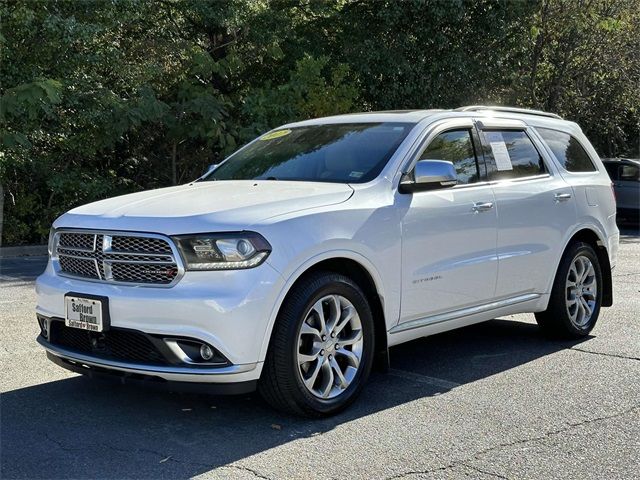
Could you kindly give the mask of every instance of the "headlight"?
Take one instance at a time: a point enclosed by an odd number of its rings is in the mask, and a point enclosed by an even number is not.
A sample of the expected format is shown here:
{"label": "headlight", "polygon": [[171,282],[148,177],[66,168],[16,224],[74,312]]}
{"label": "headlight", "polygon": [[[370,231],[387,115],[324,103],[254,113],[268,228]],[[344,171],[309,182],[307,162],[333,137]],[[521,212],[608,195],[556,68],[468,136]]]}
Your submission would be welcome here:
{"label": "headlight", "polygon": [[51,228],[50,231],[48,239],[48,250],[49,256],[51,256],[53,252],[53,245],[55,234],[55,229]]}
{"label": "headlight", "polygon": [[186,265],[186,270],[224,270],[253,268],[261,264],[267,257],[271,251],[271,246],[262,236],[254,232],[239,232],[237,233],[203,234],[179,236],[173,237],[181,252]]}

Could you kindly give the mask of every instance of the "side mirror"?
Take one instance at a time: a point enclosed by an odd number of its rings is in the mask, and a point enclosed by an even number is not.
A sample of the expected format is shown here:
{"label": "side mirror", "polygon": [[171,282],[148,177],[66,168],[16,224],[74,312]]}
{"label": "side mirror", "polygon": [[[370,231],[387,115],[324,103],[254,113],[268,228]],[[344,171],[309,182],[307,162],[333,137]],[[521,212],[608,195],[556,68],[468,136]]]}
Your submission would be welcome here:
{"label": "side mirror", "polygon": [[400,191],[403,193],[410,193],[420,191],[451,187],[458,183],[457,174],[452,162],[440,160],[422,160],[417,162],[412,172],[403,175],[400,185]]}

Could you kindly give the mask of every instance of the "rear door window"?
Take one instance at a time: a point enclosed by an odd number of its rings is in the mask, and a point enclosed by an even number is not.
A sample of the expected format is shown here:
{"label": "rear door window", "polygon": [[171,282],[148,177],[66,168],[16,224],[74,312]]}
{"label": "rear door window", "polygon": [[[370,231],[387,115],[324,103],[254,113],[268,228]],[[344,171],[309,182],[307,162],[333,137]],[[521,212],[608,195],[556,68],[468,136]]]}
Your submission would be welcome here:
{"label": "rear door window", "polygon": [[488,177],[493,180],[500,179],[510,179],[521,178],[543,174],[546,170],[541,156],[526,132],[521,130],[483,130],[484,137],[488,145],[487,151],[493,159],[493,164]]}
{"label": "rear door window", "polygon": [[551,129],[537,127],[536,130],[544,140],[552,151],[558,161],[564,169],[570,172],[592,172],[597,171],[588,154],[576,138],[567,133]]}

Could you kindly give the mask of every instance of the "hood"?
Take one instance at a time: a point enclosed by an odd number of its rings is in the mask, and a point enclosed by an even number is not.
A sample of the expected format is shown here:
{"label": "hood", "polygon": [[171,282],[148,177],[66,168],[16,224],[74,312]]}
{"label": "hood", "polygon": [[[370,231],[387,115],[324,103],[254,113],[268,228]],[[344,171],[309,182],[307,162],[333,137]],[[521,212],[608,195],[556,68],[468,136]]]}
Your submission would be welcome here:
{"label": "hood", "polygon": [[241,181],[210,181],[140,192],[99,201],[76,208],[60,217],[53,225],[57,228],[63,227],[144,231],[168,234],[191,233],[220,230],[225,231],[242,230],[257,222],[276,216],[313,208],[342,203],[351,197],[353,190],[348,184],[332,183],[252,180]]}

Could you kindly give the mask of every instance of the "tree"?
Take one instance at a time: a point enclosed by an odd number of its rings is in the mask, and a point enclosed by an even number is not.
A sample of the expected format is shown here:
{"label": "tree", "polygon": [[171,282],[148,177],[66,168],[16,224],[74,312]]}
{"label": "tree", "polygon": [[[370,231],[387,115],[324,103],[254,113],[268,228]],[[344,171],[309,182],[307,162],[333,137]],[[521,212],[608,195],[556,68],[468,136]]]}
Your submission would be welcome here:
{"label": "tree", "polygon": [[640,0],[519,1],[489,0],[342,0],[326,2],[303,0],[56,0],[5,0],[0,6],[0,181],[4,188],[4,242],[10,244],[43,242],[55,217],[76,205],[118,194],[189,181],[257,135],[280,124],[305,118],[362,110],[410,108],[450,108],[466,104],[499,103],[548,109],[579,122],[598,150],[605,155],[638,155],[640,106]]}
{"label": "tree", "polygon": [[640,2],[634,0],[606,1],[592,1],[584,0],[569,2],[554,0],[543,0],[538,10],[532,18],[528,43],[531,47],[529,60],[521,71],[523,81],[516,96],[521,104],[558,113],[579,123],[602,155],[611,156],[637,153],[640,122]]}

